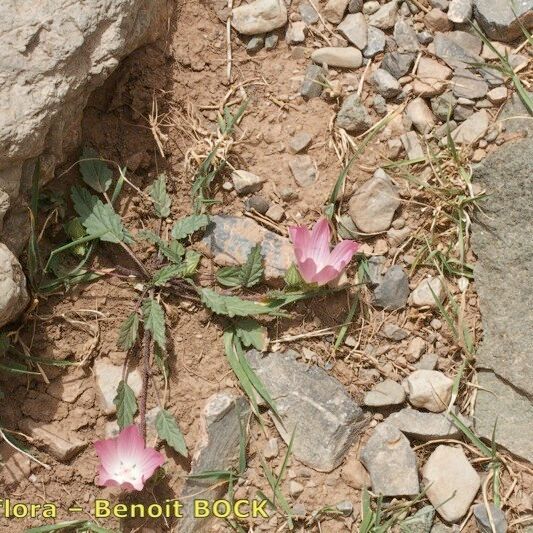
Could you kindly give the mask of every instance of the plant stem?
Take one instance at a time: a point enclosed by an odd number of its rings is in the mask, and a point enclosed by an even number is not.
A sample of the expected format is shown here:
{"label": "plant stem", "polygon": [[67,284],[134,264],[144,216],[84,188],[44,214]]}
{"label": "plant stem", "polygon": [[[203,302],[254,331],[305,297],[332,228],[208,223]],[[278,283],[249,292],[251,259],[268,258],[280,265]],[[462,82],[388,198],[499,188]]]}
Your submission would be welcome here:
{"label": "plant stem", "polygon": [[137,257],[130,247],[123,242],[119,243],[129,256],[139,268],[144,278],[147,280],[151,279],[150,273],[148,271],[143,264]]}
{"label": "plant stem", "polygon": [[152,338],[150,333],[145,327],[143,336],[142,351],[143,366],[142,375],[143,379],[141,396],[140,401],[140,424],[141,434],[146,441],[146,410],[149,378],[150,371],[149,366]]}

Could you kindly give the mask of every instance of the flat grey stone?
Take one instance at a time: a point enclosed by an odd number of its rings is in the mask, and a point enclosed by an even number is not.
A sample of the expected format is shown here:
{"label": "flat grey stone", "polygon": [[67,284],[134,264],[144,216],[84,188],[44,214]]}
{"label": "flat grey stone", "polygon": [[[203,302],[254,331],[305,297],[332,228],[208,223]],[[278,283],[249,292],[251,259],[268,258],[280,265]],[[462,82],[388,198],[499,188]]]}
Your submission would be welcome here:
{"label": "flat grey stone", "polygon": [[410,294],[409,283],[407,275],[401,266],[395,265],[387,270],[379,284],[374,291],[374,303],[377,307],[390,310],[397,309],[404,307]]}
{"label": "flat grey stone", "polygon": [[373,26],[369,26],[367,32],[367,44],[363,51],[363,56],[366,58],[371,58],[384,50],[386,45],[386,36],[384,32],[378,28]]}
{"label": "flat grey stone", "polygon": [[336,118],[336,125],[351,133],[357,134],[362,133],[370,128],[373,122],[364,105],[356,93],[352,93],[344,99]]}
{"label": "flat grey stone", "polygon": [[398,79],[407,74],[410,70],[416,56],[416,54],[409,52],[401,52],[396,51],[392,52],[387,52],[384,56],[381,66],[381,68],[389,72],[393,76]]}
{"label": "flat grey stone", "polygon": [[457,24],[463,24],[467,22],[471,19],[472,15],[472,0],[451,0],[449,5],[448,16],[449,20]]}
{"label": "flat grey stone", "polygon": [[487,191],[487,197],[480,202],[481,213],[473,227],[472,243],[478,259],[474,271],[480,302],[484,331],[484,338],[477,356],[478,366],[492,370],[529,397],[533,397],[533,373],[531,332],[533,328],[533,293],[530,289],[533,272],[533,241],[530,236],[533,222],[533,188],[531,184],[531,172],[533,168],[533,145],[528,138],[504,146],[491,154],[475,169],[473,181]]}
{"label": "flat grey stone", "polygon": [[323,90],[326,78],[324,69],[320,66],[312,63],[307,69],[300,89],[300,94],[306,99],[314,98],[320,96]]}
{"label": "flat grey stone", "polygon": [[[499,117],[499,122],[504,125],[507,131],[515,133],[516,132],[525,132],[531,137],[533,134],[533,121],[530,116],[525,105],[520,97],[517,93],[513,93],[511,97],[506,104],[505,104]],[[529,92],[529,96],[533,99],[533,92]]]}
{"label": "flat grey stone", "polygon": [[308,155],[294,155],[289,161],[289,166],[296,182],[301,187],[310,187],[316,182],[317,169],[314,160]]}
{"label": "flat grey stone", "polygon": [[416,513],[402,521],[400,525],[400,533],[430,533],[435,514],[435,510],[431,505],[427,505],[417,511]]}
{"label": "flat grey stone", "polygon": [[[193,475],[208,471],[226,471],[238,467],[241,436],[241,432],[246,430],[250,414],[249,401],[243,396],[235,397],[228,393],[222,392],[209,397],[202,412],[200,441],[195,451],[189,475]],[[204,518],[195,519],[193,515],[193,495],[201,494],[201,498],[211,501],[222,497],[227,489],[227,485],[216,482],[211,478],[203,479],[198,479],[188,477],[179,498],[184,502],[183,517],[180,521],[180,533],[190,533],[198,531],[207,531],[208,519]]]}
{"label": "flat grey stone", "polygon": [[452,89],[455,96],[459,98],[464,97],[464,98],[473,99],[483,98],[487,94],[489,87],[487,82],[480,76],[468,69],[464,68],[456,68],[456,69],[452,78]]}
{"label": "flat grey stone", "polygon": [[[533,463],[533,406],[531,401],[525,394],[491,371],[479,370],[478,375],[478,383],[479,387],[476,399],[474,424],[476,433],[488,442],[492,441],[493,432],[496,427],[495,439],[498,444],[504,447],[514,454]],[[531,362],[528,367],[523,368],[523,373],[530,376]],[[483,342],[481,353],[483,358],[486,348],[486,341]],[[503,374],[507,369],[503,368],[501,368]]]}
{"label": "flat grey stone", "polygon": [[232,172],[231,177],[234,187],[236,191],[239,195],[243,195],[251,193],[260,190],[265,179],[252,173],[245,170],[236,170]]}
{"label": "flat grey stone", "polygon": [[400,51],[409,52],[416,52],[421,48],[415,31],[411,25],[404,19],[401,18],[395,23],[393,35]]}
{"label": "flat grey stone", "polygon": [[253,36],[248,42],[246,45],[246,51],[250,53],[255,53],[259,51],[264,47],[265,43],[265,38],[262,36]]}
{"label": "flat grey stone", "polygon": [[452,67],[464,67],[472,63],[482,63],[482,59],[480,56],[482,44],[480,38],[472,34],[460,31],[455,31],[444,33],[436,33],[432,44],[434,48],[436,56],[444,61]]}
{"label": "flat grey stone", "polygon": [[406,395],[402,385],[390,379],[387,379],[378,383],[369,391],[365,394],[364,401],[364,405],[371,407],[380,407],[392,405],[397,405],[403,403],[405,400]]}
{"label": "flat grey stone", "polygon": [[382,5],[375,13],[370,16],[369,20],[369,24],[383,30],[389,29],[393,27],[395,23],[398,10],[398,2],[395,0],[389,2]]}
{"label": "flat grey stone", "polygon": [[479,25],[489,38],[501,41],[510,41],[523,36],[520,23],[530,30],[533,25],[533,0],[516,0],[512,3],[506,0],[474,0],[474,12],[475,18]]}
{"label": "flat grey stone", "polygon": [[343,21],[338,25],[337,30],[350,42],[360,50],[363,50],[367,45],[368,38],[367,31],[367,24],[364,15],[361,13],[348,14]]}
{"label": "flat grey stone", "polygon": [[380,423],[374,430],[361,452],[361,461],[368,471],[370,475],[373,492],[385,496],[405,496],[414,495],[419,492],[419,484],[415,453],[411,448],[407,439],[398,429],[388,423]]}
{"label": "flat grey stone", "polygon": [[299,5],[299,11],[303,21],[309,25],[317,23],[319,21],[319,17],[317,12],[309,3],[304,3]]}
{"label": "flat grey stone", "polygon": [[317,366],[311,366],[297,361],[295,352],[291,351],[262,354],[253,350],[245,354],[251,366],[263,383],[275,403],[281,419],[273,415],[274,422],[284,441],[288,444],[294,431],[293,454],[298,460],[316,470],[326,472],[333,470],[341,463],[348,450],[358,436],[364,424],[363,413],[361,409],[346,392],[341,384]]}
{"label": "flat grey stone", "polygon": [[[450,418],[444,413],[435,413],[419,411],[410,407],[406,407],[400,411],[392,414],[386,419],[386,422],[396,427],[406,435],[417,440],[423,441],[427,441],[444,438],[454,438],[459,437],[461,433]],[[461,415],[457,415],[466,426],[471,426],[471,422]]]}
{"label": "flat grey stone", "polygon": [[372,80],[376,89],[378,93],[382,95],[386,100],[391,99],[398,95],[401,91],[401,87],[399,83],[396,78],[385,69],[377,69],[372,76]]}
{"label": "flat grey stone", "polygon": [[[487,509],[484,503],[479,503],[474,506],[473,511],[476,521],[480,533],[493,533],[493,531]],[[507,529],[507,521],[504,512],[499,508],[492,504],[489,504],[489,508],[494,525],[495,533],[506,533]]]}
{"label": "flat grey stone", "polygon": [[415,131],[410,131],[400,136],[401,141],[407,154],[408,159],[411,160],[420,159],[425,157],[424,151]]}
{"label": "flat grey stone", "polygon": [[211,216],[210,223],[200,245],[203,251],[212,257],[217,264],[225,266],[231,266],[244,264],[252,248],[257,244],[261,244],[265,270],[265,277],[267,281],[282,278],[294,260],[293,249],[289,240],[276,234],[264,228],[249,218],[221,215]]}
{"label": "flat grey stone", "polygon": [[409,332],[393,323],[385,323],[382,327],[380,331],[381,335],[391,340],[397,341],[401,341],[409,336]]}

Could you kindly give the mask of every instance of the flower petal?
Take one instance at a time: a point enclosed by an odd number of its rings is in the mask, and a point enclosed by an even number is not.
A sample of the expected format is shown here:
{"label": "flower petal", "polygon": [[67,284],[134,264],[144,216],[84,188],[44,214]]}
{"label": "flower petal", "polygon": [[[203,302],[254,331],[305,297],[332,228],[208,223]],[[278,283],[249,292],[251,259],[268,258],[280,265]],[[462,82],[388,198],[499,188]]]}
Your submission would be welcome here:
{"label": "flower petal", "polygon": [[120,433],[117,439],[117,453],[121,458],[134,457],[141,457],[145,447],[144,439],[142,437],[138,426],[133,424],[123,429]]}
{"label": "flower petal", "polygon": [[153,474],[155,470],[164,464],[165,460],[164,456],[159,452],[151,448],[147,448],[143,453],[143,457],[139,464],[139,467],[142,473],[143,482],[150,478]]}
{"label": "flower petal", "polygon": [[302,262],[297,260],[298,271],[299,269],[300,274],[305,281],[311,284],[315,275],[317,271],[317,266],[315,262],[311,257]]}
{"label": "flower petal", "polygon": [[309,251],[310,233],[308,229],[304,226],[290,226],[289,229],[289,234],[294,246],[295,256],[298,261],[304,261],[309,257],[308,252]]}
{"label": "flower petal", "polygon": [[341,272],[332,266],[328,265],[323,268],[313,276],[313,282],[314,282],[321,286],[338,277]]}
{"label": "flower petal", "polygon": [[337,244],[331,253],[329,260],[329,264],[341,272],[351,260],[353,256],[356,252],[359,247],[358,243],[354,241],[348,240],[344,240]]}
{"label": "flower petal", "polygon": [[115,437],[114,439],[100,440],[95,442],[94,445],[97,454],[100,460],[102,467],[108,470],[113,470],[113,466],[120,461],[120,458],[117,451],[117,440]]}
{"label": "flower petal", "polygon": [[310,251],[307,256],[314,259],[318,269],[322,268],[328,264],[329,253],[330,249],[330,236],[331,238],[329,223],[327,219],[323,218],[317,222],[313,228],[311,234]]}

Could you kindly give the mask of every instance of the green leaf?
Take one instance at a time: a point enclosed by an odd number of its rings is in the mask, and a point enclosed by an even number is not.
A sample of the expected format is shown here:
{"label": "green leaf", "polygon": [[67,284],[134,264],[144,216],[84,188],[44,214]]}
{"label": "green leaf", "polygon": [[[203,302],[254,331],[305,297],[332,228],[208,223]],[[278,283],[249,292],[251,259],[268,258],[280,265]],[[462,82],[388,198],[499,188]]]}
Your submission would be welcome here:
{"label": "green leaf", "polygon": [[201,254],[193,250],[188,250],[182,263],[180,266],[180,273],[182,277],[189,277],[195,274],[197,270],[201,257]]}
{"label": "green leaf", "polygon": [[159,437],[163,440],[177,452],[186,458],[188,456],[186,444],[180,429],[175,419],[171,413],[163,409],[157,414],[155,425]]}
{"label": "green leaf", "polygon": [[144,326],[148,331],[150,331],[155,341],[164,352],[166,351],[165,315],[162,306],[153,298],[147,298],[142,303]]}
{"label": "green leaf", "polygon": [[268,344],[268,336],[266,328],[260,325],[259,323],[252,319],[241,319],[235,323],[235,333],[245,347],[253,347],[260,351],[264,351]]}
{"label": "green leaf", "polygon": [[200,229],[206,227],[209,223],[209,217],[204,214],[200,215],[191,215],[177,221],[172,230],[172,237],[178,240],[184,239]]}
{"label": "green leaf", "polygon": [[118,386],[116,396],[112,402],[117,406],[117,422],[121,430],[133,423],[135,413],[137,412],[137,403],[135,395],[133,391],[125,381],[121,380]]}
{"label": "green leaf", "polygon": [[180,242],[176,240],[172,240],[169,244],[162,242],[159,246],[161,253],[169,260],[177,264],[181,264],[183,256],[185,253],[185,248]]}
{"label": "green leaf", "polygon": [[182,271],[183,269],[181,265],[171,264],[162,268],[155,273],[152,279],[152,284],[156,286],[161,286],[166,284],[172,279],[177,278],[182,276]]}
{"label": "green leaf", "polygon": [[264,271],[262,264],[263,264],[263,257],[261,253],[261,244],[257,244],[251,249],[246,262],[241,269],[241,285],[245,287],[251,287],[257,284],[262,278]]}
{"label": "green leaf", "polygon": [[101,160],[99,154],[91,148],[85,147],[82,154],[82,159],[79,163],[83,181],[97,192],[102,193],[106,192],[109,188],[112,182],[113,174],[105,162]]}
{"label": "green leaf", "polygon": [[100,238],[100,240],[114,243],[125,242],[127,239],[120,216],[116,213],[111,205],[105,204],[98,198],[90,193],[87,189],[80,187],[73,187],[72,192],[72,200],[76,211],[89,237]]}
{"label": "green leaf", "polygon": [[162,351],[158,345],[154,345],[154,359],[156,364],[164,378],[167,382],[169,375],[169,369],[167,359],[167,355]]}
{"label": "green leaf", "polygon": [[241,266],[226,266],[228,267],[223,267],[218,270],[215,275],[218,282],[222,285],[229,287],[239,287],[241,284]]}
{"label": "green leaf", "polygon": [[119,331],[118,340],[118,344],[123,350],[127,351],[132,348],[135,344],[138,336],[139,318],[138,314],[134,312],[129,315],[127,319],[123,322]]}
{"label": "green leaf", "polygon": [[292,289],[296,288],[300,288],[304,286],[305,282],[302,277],[296,265],[293,263],[285,273],[284,280],[287,286]]}
{"label": "green leaf", "polygon": [[240,316],[247,316],[265,314],[275,312],[277,308],[270,305],[252,301],[244,300],[235,296],[229,296],[221,295],[210,289],[205,288],[198,289],[202,302],[214,312],[231,317]]}
{"label": "green leaf", "polygon": [[167,192],[166,183],[166,178],[165,174],[160,174],[150,187],[149,189],[149,193],[154,203],[154,207],[156,214],[159,218],[165,218],[170,215],[171,199]]}

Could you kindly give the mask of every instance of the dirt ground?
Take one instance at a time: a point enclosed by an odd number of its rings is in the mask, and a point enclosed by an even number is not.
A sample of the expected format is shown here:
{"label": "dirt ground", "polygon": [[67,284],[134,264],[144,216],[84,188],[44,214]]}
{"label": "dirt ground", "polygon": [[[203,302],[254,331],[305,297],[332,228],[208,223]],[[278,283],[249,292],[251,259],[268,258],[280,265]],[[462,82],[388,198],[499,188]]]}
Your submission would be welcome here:
{"label": "dirt ground", "polygon": [[[84,115],[83,143],[95,147],[103,157],[128,168],[128,178],[142,190],[163,170],[169,177],[173,219],[191,213],[191,171],[185,166],[189,149],[203,154],[203,142],[216,128],[216,115],[224,103],[235,106],[247,99],[248,107],[236,133],[229,163],[267,178],[262,194],[283,206],[286,220],[275,226],[283,234],[291,223],[311,224],[320,216],[324,203],[343,165],[335,151],[331,125],[343,93],[358,86],[359,76],[346,71],[334,75],[339,93],[305,102],[298,92],[308,62],[309,50],[288,47],[281,36],[278,47],[249,56],[237,36],[233,35],[233,84],[227,81],[225,28],[209,2],[183,2],[163,41],[133,53],[92,97]],[[94,485],[98,461],[91,443],[105,434],[106,417],[95,396],[92,362],[102,357],[121,365],[126,355],[117,348],[118,327],[131,311],[136,294],[131,284],[111,275],[92,283],[39,301],[18,334],[31,353],[40,357],[80,362],[80,366],[42,368],[43,376],[15,378],[0,375],[1,387],[10,401],[1,403],[0,415],[6,427],[17,428],[20,413],[37,421],[46,421],[72,432],[89,444],[69,462],[59,462],[43,450],[31,449],[35,456],[50,466],[49,470],[18,456],[7,460],[16,476],[4,475],[4,496],[38,503],[55,502],[61,509],[56,521],[89,518],[85,511],[74,515],[67,510],[76,504],[87,510],[95,498],[139,502],[139,497]],[[180,423],[189,451],[194,449],[199,437],[201,412],[207,398],[218,391],[241,392],[225,357],[220,324],[202,307],[177,297],[169,300],[170,399],[167,407]],[[304,347],[316,354],[316,361],[338,379],[357,402],[382,375],[399,380],[414,368],[403,356],[407,343],[392,343],[376,334],[387,315],[368,306],[357,322],[349,327],[356,344],[332,351],[332,329],[319,336],[302,337],[282,345],[301,352]],[[328,474],[315,472],[291,458],[287,479],[282,483],[286,495],[289,481],[295,478],[306,487],[296,501],[304,504],[308,514],[345,500],[353,502],[355,512],[347,519],[320,513],[314,523],[298,522],[297,531],[357,531],[361,493],[344,480],[341,467]],[[345,292],[294,308],[293,318],[266,321],[272,345],[280,338],[311,333],[343,323],[350,305]],[[427,340],[439,357],[438,368],[453,376],[461,360],[461,352],[445,324],[437,331],[430,324],[439,311],[409,309],[391,314],[389,319]],[[288,139],[302,130],[314,136],[308,151],[318,165],[316,187],[297,188],[288,167]],[[148,504],[178,497],[191,464],[165,446],[160,449],[168,457],[163,480],[150,484],[140,497]],[[278,434],[269,421],[265,435],[257,423],[252,425],[249,452],[249,468],[238,495],[254,497],[258,489],[270,493],[258,461],[267,439]],[[350,170],[346,196],[388,159],[386,142],[395,128],[394,122],[383,131]],[[132,232],[158,224],[148,213],[146,200],[129,188],[118,208]],[[414,229],[424,225],[424,194],[397,175],[403,201],[400,216]],[[392,251],[380,236],[361,238],[365,254],[386,254],[388,264],[398,263],[409,269],[417,249],[414,241],[403,249]],[[176,522],[162,520],[101,520],[99,525],[124,531],[180,531]],[[243,199],[221,187],[231,171],[216,180],[212,213],[243,215]],[[129,258],[104,245],[95,256],[93,268],[131,267]],[[515,464],[517,484],[510,498],[518,511],[526,495],[521,487],[531,486],[531,473]],[[480,327],[475,288],[471,283],[465,298],[465,315],[479,338]],[[0,532],[19,531],[47,523],[43,518],[0,520]],[[78,170],[65,165],[53,187],[56,192],[65,192],[78,176]],[[254,531],[276,531],[283,526],[283,517],[274,515],[268,522],[257,520]],[[73,379],[80,395],[73,403],[61,400]],[[213,267],[206,257],[201,261],[205,284]],[[411,278],[413,287],[429,271],[423,266]],[[273,467],[281,465],[286,447],[282,444],[279,456],[270,462]],[[298,196],[285,202],[280,194],[289,188]],[[348,458],[356,457],[367,435],[350,452]],[[468,414],[472,406],[470,396],[465,396],[462,406]],[[377,412],[369,424],[370,429],[385,415]],[[223,522],[210,525],[212,531],[227,530]],[[147,257],[152,250],[138,248],[139,257]],[[130,369],[138,363],[138,353],[130,357]],[[431,445],[418,450],[421,457],[431,452]],[[471,518],[463,531],[476,531]],[[363,99],[370,96],[370,87],[364,84]],[[51,223],[49,238],[53,241],[55,223]],[[148,408],[156,406],[154,396],[149,398]],[[512,485],[506,473],[502,483]],[[154,101],[159,109],[154,117]]]}

